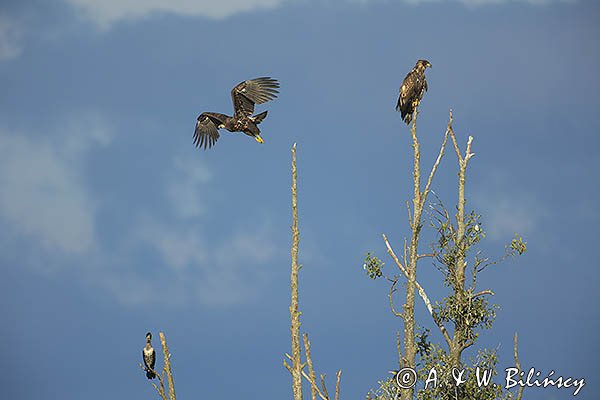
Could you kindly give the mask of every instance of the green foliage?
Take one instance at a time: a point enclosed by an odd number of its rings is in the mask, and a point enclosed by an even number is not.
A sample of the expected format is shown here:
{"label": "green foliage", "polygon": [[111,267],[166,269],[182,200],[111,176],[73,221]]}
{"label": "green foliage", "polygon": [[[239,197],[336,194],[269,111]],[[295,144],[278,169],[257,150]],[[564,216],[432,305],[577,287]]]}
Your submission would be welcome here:
{"label": "green foliage", "polygon": [[430,329],[419,327],[417,333],[416,331],[416,336],[417,354],[422,357],[429,353],[432,349],[432,345],[429,340]]}
{"label": "green foliage", "polygon": [[511,256],[521,255],[527,251],[527,243],[523,241],[522,237],[521,237],[517,234],[515,234],[515,238],[513,238],[509,246],[509,250],[508,251]]}
{"label": "green foliage", "polygon": [[[513,400],[513,393],[502,390],[502,385],[495,384],[493,380],[497,375],[498,358],[495,350],[484,349],[479,351],[476,357],[470,359],[468,365],[460,366],[464,370],[463,377],[466,381],[457,386],[453,376],[451,362],[449,354],[437,344],[427,343],[425,352],[420,352],[420,362],[417,368],[416,399],[422,400]],[[397,400],[399,396],[399,388],[391,375],[385,379],[378,382],[378,388],[370,391],[366,396],[366,400]],[[477,367],[481,376],[485,370],[492,376],[489,385],[478,385],[477,376]],[[426,390],[424,385],[431,376],[432,369],[436,371],[436,379],[429,382]]]}
{"label": "green foliage", "polygon": [[384,263],[380,259],[368,252],[367,251],[364,262],[363,267],[370,279],[377,279],[383,275],[382,270]]}
{"label": "green foliage", "polygon": [[[501,385],[494,384],[491,380],[489,385],[479,387],[477,379],[477,368],[480,368],[480,375],[485,370],[489,371],[493,379],[497,374],[497,368],[498,358],[495,350],[484,349],[479,351],[475,359],[471,358],[468,365],[460,366],[464,370],[463,377],[467,380],[457,387],[453,376],[451,362],[448,353],[437,345],[431,344],[431,351],[421,357],[422,364],[418,371],[419,382],[423,382],[423,388],[417,392],[417,399],[422,400],[503,400],[512,399],[512,393],[503,391]],[[429,383],[428,388],[424,389],[425,383],[430,376],[430,372],[434,367],[436,371],[437,384]]]}
{"label": "green foliage", "polygon": [[455,327],[462,330],[462,343],[475,342],[479,335],[476,329],[491,329],[496,316],[497,305],[490,305],[487,298],[482,295],[474,298],[472,291],[466,291],[462,296],[452,295],[445,297],[441,302],[437,302],[434,306],[434,312],[439,320],[444,323],[449,322],[453,322]]}
{"label": "green foliage", "polygon": [[[432,207],[432,226],[436,229],[437,235],[437,241],[433,243],[432,249],[436,257],[436,265],[444,275],[444,282],[446,286],[454,288],[459,286],[454,273],[456,269],[458,260],[465,259],[473,247],[478,243],[486,236],[480,221],[482,216],[473,211],[465,217],[465,232],[463,238],[458,238],[458,233],[456,228],[453,224],[448,211],[441,204],[436,207]],[[476,256],[475,263],[479,265],[488,259],[479,259],[479,252]]]}
{"label": "green foliage", "polygon": [[[463,236],[459,237],[456,223],[441,203],[431,207],[432,225],[437,235],[432,247],[434,263],[443,275],[445,286],[449,288],[451,293],[433,305],[434,319],[446,326],[453,326],[455,332],[459,332],[459,341],[463,348],[467,348],[477,343],[480,332],[491,328],[495,319],[498,306],[489,302],[490,290],[477,291],[477,275],[486,268],[500,263],[509,257],[515,257],[526,252],[528,244],[517,234],[506,247],[505,254],[495,261],[485,256],[478,246],[486,236],[479,214],[474,211],[465,216],[465,231]],[[495,350],[479,350],[476,357],[461,363],[467,381],[456,387],[452,372],[452,362],[449,351],[430,341],[430,329],[419,328],[415,340],[417,348],[417,372],[418,378],[415,392],[417,400],[508,400],[514,398],[512,393],[495,384],[479,387],[476,377],[477,369],[490,371],[492,377],[496,376],[498,359]],[[378,382],[378,387],[367,394],[368,400],[395,400],[399,398],[399,388],[391,375]],[[382,270],[383,262],[367,252],[363,267],[370,278],[375,279],[383,275]],[[470,274],[461,278],[470,280],[469,286],[459,280],[457,273],[460,262]],[[437,386],[424,387],[433,367],[437,374]],[[397,282],[394,278],[389,282]]]}

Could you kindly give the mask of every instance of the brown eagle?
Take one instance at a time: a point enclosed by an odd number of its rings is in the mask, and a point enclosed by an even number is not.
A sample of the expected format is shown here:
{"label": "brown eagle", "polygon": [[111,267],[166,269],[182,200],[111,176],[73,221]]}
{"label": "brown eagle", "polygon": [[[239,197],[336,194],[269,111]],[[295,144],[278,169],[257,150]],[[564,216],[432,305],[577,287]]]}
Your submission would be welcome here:
{"label": "brown eagle", "polygon": [[425,75],[425,71],[427,67],[432,67],[428,60],[418,60],[415,66],[405,77],[399,91],[399,98],[395,109],[400,112],[402,118],[407,125],[411,122],[413,113],[420,103],[425,91],[427,91],[428,87]]}
{"label": "brown eagle", "polygon": [[147,378],[151,379],[155,378],[156,374],[154,372],[155,363],[156,359],[156,354],[154,349],[151,344],[152,335],[149,331],[146,335],[146,344],[142,352],[143,359]]}
{"label": "brown eagle", "polygon": [[231,94],[234,110],[234,114],[232,117],[224,114],[211,112],[204,112],[198,116],[193,138],[196,147],[204,147],[204,149],[212,147],[220,136],[218,129],[224,128],[231,132],[242,132],[249,136],[254,137],[257,142],[263,143],[258,126],[267,116],[267,110],[261,113],[253,116],[255,104],[262,104],[277,97],[279,85],[278,81],[269,77],[261,77],[241,82],[232,89]]}

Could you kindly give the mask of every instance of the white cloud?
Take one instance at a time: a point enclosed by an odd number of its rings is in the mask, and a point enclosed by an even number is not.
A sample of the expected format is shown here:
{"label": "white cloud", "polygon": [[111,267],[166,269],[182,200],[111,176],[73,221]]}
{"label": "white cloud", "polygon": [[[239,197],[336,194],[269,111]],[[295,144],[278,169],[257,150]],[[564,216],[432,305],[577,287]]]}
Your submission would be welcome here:
{"label": "white cloud", "polygon": [[265,230],[259,231],[251,231],[239,232],[233,235],[227,243],[223,243],[215,252],[215,258],[220,265],[232,265],[248,263],[249,264],[260,264],[268,261],[276,254],[276,248],[269,238]]}
{"label": "white cloud", "polygon": [[147,218],[145,220],[136,224],[133,234],[135,239],[139,244],[148,245],[154,248],[160,255],[165,266],[175,271],[181,272],[189,269],[194,266],[204,263],[208,257],[206,246],[204,241],[196,230],[176,224],[170,225],[160,224]]}
{"label": "white cloud", "polygon": [[[158,269],[144,274],[122,271],[116,271],[101,278],[100,282],[124,303],[134,304],[159,302],[164,305],[178,305],[195,301],[208,306],[220,306],[238,304],[255,296],[268,279],[268,270],[265,268],[278,254],[271,235],[267,229],[259,228],[257,232],[253,230],[240,230],[230,238],[215,243],[209,236],[201,231],[201,226],[190,227],[182,224],[161,224],[146,218],[134,227],[133,241],[128,245],[128,251],[135,247],[149,246],[159,254]],[[156,293],[162,293],[157,298]]]}
{"label": "white cloud", "polygon": [[[98,28],[104,30],[108,29],[116,22],[128,20],[135,20],[148,17],[154,14],[163,13],[195,17],[203,17],[219,19],[247,11],[272,9],[292,0],[222,0],[218,1],[210,0],[148,0],[144,1],[134,0],[64,0],[81,12],[84,17],[94,22]],[[555,2],[571,2],[576,0],[403,0],[409,4],[416,4],[438,2],[452,2],[472,6],[507,3],[512,2],[523,2],[533,4],[547,4]],[[346,2],[364,4],[374,2],[380,2],[386,0],[345,0]]]}
{"label": "white cloud", "polygon": [[[469,6],[478,6],[498,4],[509,3],[527,3],[537,5],[542,5],[554,3],[569,3],[577,1],[575,0],[403,0],[407,3],[411,4],[434,3],[448,2],[459,3]],[[364,2],[371,1],[369,0],[358,0]]]}
{"label": "white cloud", "polygon": [[181,218],[189,218],[198,217],[204,213],[207,209],[206,204],[206,194],[208,191],[208,184],[212,178],[212,174],[205,165],[196,160],[191,159],[189,160],[177,159],[175,162],[175,169],[167,187],[167,196],[170,202],[175,215]]}
{"label": "white cloud", "polygon": [[0,218],[8,223],[13,236],[31,238],[39,241],[42,246],[48,250],[58,250],[65,254],[81,254],[92,250],[95,245],[95,216],[96,204],[85,186],[83,171],[85,154],[91,147],[108,144],[110,137],[109,131],[97,116],[88,115],[69,122],[55,133],[44,131],[42,137],[22,134],[0,129]]}
{"label": "white cloud", "polygon": [[[238,223],[231,235],[220,233],[221,239],[212,235],[202,218],[202,211],[211,204],[203,193],[209,190],[212,173],[201,163],[175,159],[165,177],[165,192],[159,191],[155,196],[165,196],[168,206],[164,216],[143,211],[109,248],[97,235],[96,221],[99,204],[85,179],[86,156],[95,147],[108,145],[113,137],[99,116],[91,114],[70,119],[59,127],[33,135],[19,133],[0,128],[0,223],[4,227],[0,239],[26,241],[37,255],[55,265],[65,255],[77,265],[87,265],[85,271],[78,275],[82,282],[105,290],[125,305],[157,304],[176,306],[192,302],[212,306],[238,304],[255,297],[268,279],[267,266],[278,254],[270,230],[261,222],[259,227],[245,228]],[[143,265],[148,255],[153,258],[150,265]]]}
{"label": "white cloud", "polygon": [[540,202],[536,201],[532,196],[520,193],[516,191],[512,193],[502,192],[505,194],[497,193],[491,193],[484,195],[475,196],[475,202],[478,206],[477,210],[483,214],[484,227],[490,238],[500,240],[504,240],[512,238],[515,233],[522,235],[526,235],[530,234],[536,230],[542,220],[546,216],[547,212]]}
{"label": "white cloud", "polygon": [[280,4],[284,0],[222,0],[218,1],[208,0],[148,0],[144,1],[134,0],[65,0],[82,12],[85,17],[93,21],[100,29],[108,29],[112,24],[121,20],[133,20],[147,17],[156,13],[167,13],[188,16],[199,16],[213,18],[223,18],[237,13],[259,9],[265,9],[272,8]]}
{"label": "white cloud", "polygon": [[[233,233],[227,234],[220,229],[217,236],[207,230],[215,228],[205,223],[204,216],[215,200],[206,194],[215,190],[211,185],[213,174],[199,159],[184,159],[176,157],[165,175],[165,191],[156,194],[165,196],[169,207],[165,211],[167,217],[146,213],[133,223],[124,248],[124,259],[135,253],[135,249],[142,250],[143,254],[158,254],[158,260],[154,260],[154,270],[143,274],[134,272],[137,268],[136,261],[132,260],[125,267],[126,271],[115,272],[101,279],[101,283],[125,303],[135,304],[159,301],[163,304],[178,305],[195,301],[210,306],[220,306],[240,303],[255,296],[268,279],[267,267],[278,254],[272,231],[266,223],[261,221],[258,226],[249,227],[247,223],[239,222],[233,225]],[[164,294],[158,298],[153,295],[159,292]],[[113,277],[118,272],[119,280]]]}
{"label": "white cloud", "polygon": [[9,20],[8,17],[0,15],[0,61],[9,60],[18,57],[22,51],[21,43],[22,33],[22,29],[21,24],[13,20]]}

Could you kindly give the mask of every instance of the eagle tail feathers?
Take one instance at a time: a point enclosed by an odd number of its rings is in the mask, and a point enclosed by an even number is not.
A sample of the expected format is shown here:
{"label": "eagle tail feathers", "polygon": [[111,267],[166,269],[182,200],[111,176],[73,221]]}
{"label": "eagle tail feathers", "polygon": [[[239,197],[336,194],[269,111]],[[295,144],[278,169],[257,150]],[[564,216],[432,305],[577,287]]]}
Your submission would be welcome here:
{"label": "eagle tail feathers", "polygon": [[264,111],[264,112],[258,114],[253,117],[253,121],[257,124],[260,124],[266,117],[268,113],[268,111]]}

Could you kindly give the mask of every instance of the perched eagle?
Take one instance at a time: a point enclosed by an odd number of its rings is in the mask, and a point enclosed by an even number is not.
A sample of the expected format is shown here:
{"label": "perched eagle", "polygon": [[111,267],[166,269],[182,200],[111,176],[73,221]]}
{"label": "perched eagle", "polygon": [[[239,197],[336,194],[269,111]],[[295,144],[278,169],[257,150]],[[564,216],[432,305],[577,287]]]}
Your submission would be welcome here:
{"label": "perched eagle", "polygon": [[154,349],[151,344],[152,335],[149,331],[146,335],[146,344],[143,349],[142,354],[146,372],[147,379],[153,379],[156,375],[154,372],[155,363],[156,359],[156,354]]}
{"label": "perched eagle", "polygon": [[262,104],[277,97],[279,85],[278,81],[269,77],[261,77],[241,82],[232,89],[231,94],[234,109],[234,113],[233,117],[224,114],[211,112],[205,112],[198,116],[194,134],[194,144],[198,147],[210,148],[216,142],[220,135],[218,129],[224,128],[231,132],[242,132],[249,136],[253,136],[258,143],[263,143],[258,126],[267,116],[267,110],[261,113],[253,116],[255,104]]}
{"label": "perched eagle", "polygon": [[400,88],[398,101],[395,109],[400,112],[402,118],[407,125],[411,122],[413,113],[418,106],[424,94],[428,89],[425,73],[426,68],[432,65],[426,60],[418,60],[414,68],[406,75]]}

